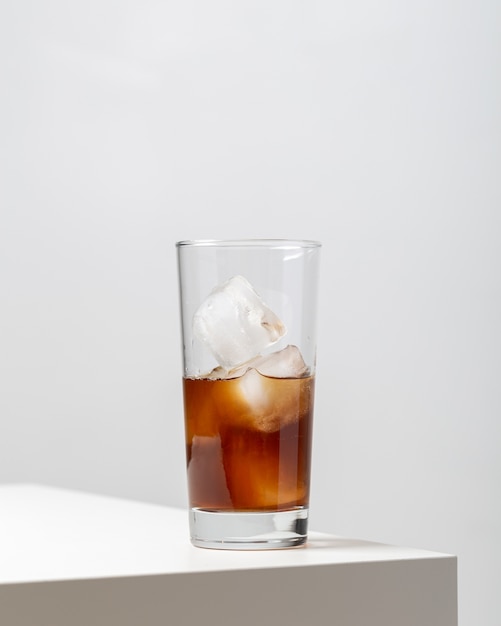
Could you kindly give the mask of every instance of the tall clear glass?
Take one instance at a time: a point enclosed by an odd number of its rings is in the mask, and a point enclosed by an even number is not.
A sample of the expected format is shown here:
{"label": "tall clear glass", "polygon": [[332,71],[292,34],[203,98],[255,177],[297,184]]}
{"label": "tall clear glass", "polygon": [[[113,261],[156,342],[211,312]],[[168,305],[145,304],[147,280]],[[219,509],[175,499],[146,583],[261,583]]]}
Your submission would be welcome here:
{"label": "tall clear glass", "polygon": [[315,374],[317,301],[320,243],[314,241],[264,240],[182,241],[177,243],[182,330],[184,407],[191,541],[195,546],[225,549],[263,549],[299,546],[307,540]]}

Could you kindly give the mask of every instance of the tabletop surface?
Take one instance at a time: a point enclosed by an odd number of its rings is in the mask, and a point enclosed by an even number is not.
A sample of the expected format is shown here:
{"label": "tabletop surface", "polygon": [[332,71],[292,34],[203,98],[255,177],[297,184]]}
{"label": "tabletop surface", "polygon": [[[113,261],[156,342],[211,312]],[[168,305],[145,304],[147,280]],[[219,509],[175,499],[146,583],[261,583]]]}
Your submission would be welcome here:
{"label": "tabletop surface", "polygon": [[227,551],[196,548],[190,544],[188,532],[188,515],[186,510],[40,485],[0,485],[0,585],[27,582],[219,571],[324,565],[417,559],[434,559],[447,558],[451,555],[418,549],[394,546],[311,531],[307,544],[299,548],[261,551]]}

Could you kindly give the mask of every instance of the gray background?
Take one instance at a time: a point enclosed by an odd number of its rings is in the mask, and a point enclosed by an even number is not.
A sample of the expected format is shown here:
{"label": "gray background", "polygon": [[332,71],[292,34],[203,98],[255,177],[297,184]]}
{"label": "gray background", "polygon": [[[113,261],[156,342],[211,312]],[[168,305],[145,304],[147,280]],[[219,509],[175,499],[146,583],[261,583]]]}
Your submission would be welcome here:
{"label": "gray background", "polygon": [[323,246],[311,527],[328,532],[458,554],[461,626],[499,625],[500,439],[501,310],[500,253],[500,4],[492,0],[330,3],[326,1],[180,2],[89,0],[85,2],[2,0],[0,10],[0,482],[38,482],[179,506],[186,505],[181,397],[179,321],[174,242],[181,238],[280,237],[321,239]]}

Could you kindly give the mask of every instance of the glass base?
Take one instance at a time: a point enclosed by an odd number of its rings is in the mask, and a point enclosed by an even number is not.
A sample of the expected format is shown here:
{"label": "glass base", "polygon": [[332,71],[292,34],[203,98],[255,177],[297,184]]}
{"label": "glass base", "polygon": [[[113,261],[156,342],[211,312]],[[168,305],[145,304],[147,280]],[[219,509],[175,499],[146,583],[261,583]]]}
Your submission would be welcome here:
{"label": "glass base", "polygon": [[296,547],[305,543],[307,538],[308,508],[298,507],[292,510],[276,512],[218,512],[195,508],[190,510],[190,528],[192,544],[198,547],[232,550],[254,550],[275,549]]}

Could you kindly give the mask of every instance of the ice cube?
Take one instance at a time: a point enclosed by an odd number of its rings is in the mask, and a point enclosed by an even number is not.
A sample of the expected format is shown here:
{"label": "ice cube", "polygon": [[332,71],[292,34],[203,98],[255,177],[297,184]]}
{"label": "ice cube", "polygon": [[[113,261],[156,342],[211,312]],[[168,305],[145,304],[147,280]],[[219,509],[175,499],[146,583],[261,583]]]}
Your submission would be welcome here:
{"label": "ice cube", "polygon": [[271,354],[257,357],[235,368],[227,370],[220,366],[213,369],[206,377],[213,381],[222,381],[219,385],[213,387],[210,400],[215,411],[228,426],[240,426],[266,432],[274,432],[280,428],[291,424],[308,415],[312,408],[314,382],[297,346],[290,345],[283,349]]}
{"label": "ice cube", "polygon": [[187,471],[190,494],[190,499],[195,506],[210,508],[217,506],[227,508],[231,507],[231,497],[228,490],[223,461],[221,441],[219,436],[194,436],[191,445],[188,449],[189,459]]}
{"label": "ice cube", "polygon": [[264,376],[276,378],[301,378],[309,375],[309,369],[304,360],[298,347],[293,345],[288,345],[286,348],[266,355],[255,357],[244,363],[234,368],[228,370],[220,366],[215,368],[204,377],[213,380],[230,379],[242,377],[249,369],[255,369]]}
{"label": "ice cube", "polygon": [[229,370],[259,355],[264,349],[278,341],[287,332],[283,322],[267,306],[249,282],[243,276],[234,276],[220,286],[216,287],[196,311],[193,321],[193,334],[208,346],[220,366]]}
{"label": "ice cube", "polygon": [[262,357],[254,362],[252,366],[260,373],[268,377],[281,378],[300,378],[308,375],[309,370],[304,360],[298,347],[294,345],[289,345],[281,350]]}
{"label": "ice cube", "polygon": [[222,386],[217,388],[214,392],[213,399],[217,411],[230,425],[243,427],[270,433],[298,421],[303,417],[307,416],[312,409],[313,395],[313,378],[306,376],[297,378],[287,377],[273,377],[261,374],[258,370],[252,367],[239,377],[225,380]]}
{"label": "ice cube", "polygon": [[223,461],[225,472],[225,483],[231,496],[232,505],[234,509],[246,510],[260,508],[264,510],[279,507],[287,509],[303,505],[307,494],[307,475],[308,469],[306,459],[308,448],[294,436],[283,436],[278,447],[275,437],[263,437],[261,433],[242,429],[231,432],[230,436],[226,437],[222,446]]}

